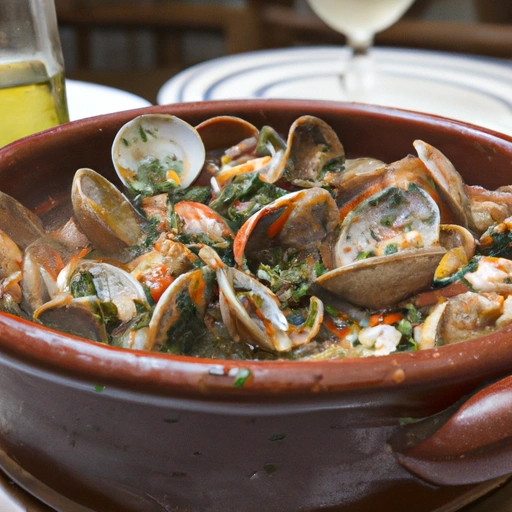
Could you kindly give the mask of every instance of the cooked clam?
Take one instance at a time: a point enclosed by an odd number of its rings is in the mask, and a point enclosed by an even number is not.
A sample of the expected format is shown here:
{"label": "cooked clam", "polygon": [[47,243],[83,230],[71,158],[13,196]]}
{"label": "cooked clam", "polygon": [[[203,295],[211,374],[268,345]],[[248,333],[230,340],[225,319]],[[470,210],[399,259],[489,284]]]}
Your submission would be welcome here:
{"label": "cooked clam", "polygon": [[15,302],[19,303],[21,300],[21,289],[20,285],[21,277],[21,269],[23,257],[23,253],[10,237],[2,231],[0,231],[0,298],[7,294],[11,296]]}
{"label": "cooked clam", "polygon": [[108,342],[108,336],[112,337],[112,343],[125,348],[143,349],[147,347],[147,327],[140,325],[141,319],[150,309],[143,287],[134,277],[118,266],[93,260],[74,259],[60,271],[57,280],[57,290],[53,298],[35,310],[34,318],[53,327],[73,333],[82,332],[90,332],[92,337],[98,341]]}
{"label": "cooked clam", "polygon": [[440,246],[431,248],[404,251],[384,256],[378,256],[353,262],[325,273],[317,279],[316,283],[338,297],[359,306],[373,310],[378,310],[395,305],[411,295],[426,290],[431,286],[435,271],[446,250]]}
{"label": "cooked clam", "polygon": [[467,229],[459,225],[441,224],[440,228],[439,241],[440,245],[448,250],[458,248],[462,248],[468,261],[474,256],[477,244],[474,235]]}
{"label": "cooked clam", "polygon": [[74,219],[70,219],[63,227],[40,238],[27,247],[24,253],[22,268],[23,279],[22,280],[23,304],[27,312],[31,314],[45,303],[52,299],[59,293],[57,281],[59,274],[66,266],[82,257],[90,248],[89,241],[77,225]]}
{"label": "cooked clam", "polygon": [[23,250],[34,241],[43,236],[44,232],[41,220],[33,213],[12,197],[0,191],[0,229],[13,240],[20,249]]}
{"label": "cooked clam", "polygon": [[205,159],[205,150],[204,145],[196,129],[182,120],[172,115],[158,114],[149,114],[139,116],[125,124],[118,132],[113,142],[112,149],[112,158],[114,166],[119,177],[124,184],[132,193],[141,194],[145,196],[152,195],[177,187],[186,188],[197,178],[203,166]]}
{"label": "cooked clam", "polygon": [[118,255],[128,248],[138,243],[142,236],[142,226],[145,221],[135,210],[131,204],[117,188],[104,177],[91,169],[84,168],[77,171],[73,180],[71,196],[74,214],[80,226],[94,247],[103,253],[109,255]]}
{"label": "cooked clam", "polygon": [[334,267],[341,267],[367,257],[390,255],[400,251],[430,247],[438,243],[439,239],[440,214],[437,205],[425,191],[411,183],[406,190],[395,187],[388,187],[371,196],[361,203],[348,214],[341,225],[338,238],[333,247],[333,257]]}
{"label": "cooked clam", "polygon": [[[156,305],[150,322],[146,349],[151,350],[158,350],[163,347],[177,345],[182,353],[187,353],[187,345],[191,343],[194,337],[201,336],[208,338],[209,334],[204,322],[206,310],[213,293],[213,288],[211,284],[211,272],[207,269],[196,269],[181,275],[168,287]],[[184,334],[188,327],[188,335]]]}
{"label": "cooked clam", "polygon": [[219,289],[219,303],[223,321],[234,341],[242,341],[254,344],[266,350],[282,352],[290,350],[292,343],[287,333],[288,329],[288,323],[280,308],[280,302],[271,291],[254,278],[247,274],[224,264],[210,247],[204,247],[199,254],[215,272]]}
{"label": "cooked clam", "polygon": [[324,180],[326,174],[339,172],[342,168],[345,160],[345,151],[337,135],[329,125],[317,117],[306,115],[297,119],[290,127],[286,144],[286,149],[278,148],[274,153],[271,165],[271,171],[267,170],[262,179],[269,182],[275,182],[281,177],[295,185],[305,187],[323,186],[328,179]]}
{"label": "cooked clam", "polygon": [[206,151],[213,150],[224,150],[228,156],[230,162],[238,160],[242,154],[243,155],[255,149],[259,135],[259,131],[257,127],[245,120],[235,116],[215,116],[199,124],[195,128],[201,139],[205,147]]}
{"label": "cooked clam", "polygon": [[263,262],[268,261],[264,253],[276,247],[292,247],[300,251],[319,251],[323,241],[328,234],[335,229],[339,219],[338,209],[333,199],[325,189],[314,187],[288,194],[267,205],[247,220],[237,233],[234,244],[234,257],[239,266],[243,266],[245,259]]}
{"label": "cooked clam", "polygon": [[226,187],[230,180],[237,176],[250,173],[258,173],[262,180],[266,181],[265,177],[267,176],[269,167],[268,167],[272,160],[270,156],[262,156],[264,157],[253,158],[233,166],[228,166],[224,167],[217,173],[213,179],[218,191]]}
{"label": "cooked clam", "polygon": [[474,225],[468,196],[461,176],[456,170],[453,165],[445,155],[436,148],[420,140],[416,140],[413,144],[420,158],[427,168],[437,187],[442,200],[449,208],[453,216],[452,222],[466,227]]}
{"label": "cooked clam", "polygon": [[59,307],[49,307],[41,310],[36,318],[44,325],[73,335],[78,336],[94,341],[104,343],[108,343],[108,336],[105,323],[102,317],[100,304],[97,298],[89,297],[73,299],[68,295],[68,300],[60,302]]}
{"label": "cooked clam", "polygon": [[439,303],[433,308],[422,326],[416,334],[420,349],[428,349],[448,344],[457,343],[486,334],[511,322],[510,314],[505,311],[503,297],[496,293],[479,294],[472,292],[466,292]]}
{"label": "cooked clam", "polygon": [[67,282],[60,291],[68,291],[76,297],[93,295],[97,297],[101,302],[114,304],[117,311],[116,315],[121,322],[127,322],[137,315],[138,304],[142,304],[144,308],[148,306],[145,291],[139,282],[127,272],[120,267],[107,263],[90,260],[82,260],[73,265],[73,270],[69,273]]}
{"label": "cooked clam", "polygon": [[154,301],[157,302],[168,286],[173,282],[176,277],[193,269],[198,258],[185,245],[163,235],[157,241],[154,245],[154,249],[144,253],[126,264],[129,271],[148,291]]}
{"label": "cooked clam", "polygon": [[317,297],[311,295],[308,314],[303,324],[297,326],[289,327],[289,336],[293,347],[304,345],[313,340],[321,328],[324,316],[324,306],[322,301]]}
{"label": "cooked clam", "polygon": [[496,190],[488,190],[482,187],[474,185],[470,186],[466,184],[464,188],[468,196],[472,218],[474,224],[473,229],[477,234],[481,234],[495,225],[506,221],[506,219],[512,215],[512,186],[506,186],[500,187]]}

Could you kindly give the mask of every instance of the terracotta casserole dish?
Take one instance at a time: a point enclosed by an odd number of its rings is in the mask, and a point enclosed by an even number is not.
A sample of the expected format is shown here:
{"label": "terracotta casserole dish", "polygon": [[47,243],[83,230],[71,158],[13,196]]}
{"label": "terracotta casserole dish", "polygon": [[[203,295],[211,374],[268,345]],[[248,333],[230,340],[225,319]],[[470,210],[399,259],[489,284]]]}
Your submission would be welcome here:
{"label": "terracotta casserole dish", "polygon": [[[161,511],[366,510],[409,510],[413,499],[416,512],[436,510],[474,487],[512,473],[512,376],[512,325],[483,337],[435,349],[392,354],[388,356],[320,361],[229,361],[172,356],[164,354],[124,350],[70,336],[1,312],[0,317],[0,466],[10,477],[53,508],[63,512]],[[11,144],[0,151],[0,189],[33,210],[52,201],[64,209],[75,170],[88,166],[119,185],[111,161],[111,144],[120,127],[138,114],[154,112],[171,113],[194,125],[219,114],[241,117],[259,127],[269,124],[284,134],[297,117],[307,114],[321,118],[335,129],[349,156],[371,156],[390,163],[412,152],[412,140],[421,139],[443,151],[467,183],[492,189],[512,183],[512,138],[434,116],[376,107],[329,102],[262,100],[179,104],[113,114],[71,123]],[[248,377],[241,386],[235,384],[242,370]]]}

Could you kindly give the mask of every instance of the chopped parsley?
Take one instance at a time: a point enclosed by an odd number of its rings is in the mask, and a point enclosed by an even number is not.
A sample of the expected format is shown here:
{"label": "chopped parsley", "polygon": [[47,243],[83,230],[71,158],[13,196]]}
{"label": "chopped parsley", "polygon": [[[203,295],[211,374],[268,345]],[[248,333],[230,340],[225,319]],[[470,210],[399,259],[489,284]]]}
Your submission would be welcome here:
{"label": "chopped parsley", "polygon": [[169,191],[179,186],[178,182],[169,177],[170,171],[180,177],[183,172],[183,161],[176,158],[175,154],[166,157],[163,161],[153,157],[148,157],[142,160],[138,166],[136,174],[130,183],[130,187],[132,195],[150,196]]}
{"label": "chopped parsley", "polygon": [[85,297],[92,296],[96,296],[97,294],[96,288],[94,282],[94,277],[90,272],[86,271],[79,271],[74,274],[71,279],[70,283],[70,287],[71,295],[75,298]]}
{"label": "chopped parsley", "polygon": [[237,373],[234,380],[233,385],[235,387],[243,387],[250,376],[251,374],[250,370],[249,370],[245,368],[240,368]]}
{"label": "chopped parsley", "polygon": [[231,182],[209,205],[216,212],[230,220],[235,228],[239,227],[252,215],[268,204],[287,193],[286,191],[273,184],[264,182],[259,177],[258,172],[253,172],[235,177]]}

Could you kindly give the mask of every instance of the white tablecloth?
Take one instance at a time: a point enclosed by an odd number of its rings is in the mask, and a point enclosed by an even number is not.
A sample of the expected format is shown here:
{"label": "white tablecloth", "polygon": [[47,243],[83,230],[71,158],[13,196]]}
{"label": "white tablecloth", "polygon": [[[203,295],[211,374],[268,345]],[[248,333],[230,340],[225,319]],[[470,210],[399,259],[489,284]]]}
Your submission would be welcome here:
{"label": "white tablecloth", "polygon": [[143,98],[123,90],[92,83],[66,79],[66,89],[70,119],[72,121],[98,115],[139,108],[151,105],[151,103]]}

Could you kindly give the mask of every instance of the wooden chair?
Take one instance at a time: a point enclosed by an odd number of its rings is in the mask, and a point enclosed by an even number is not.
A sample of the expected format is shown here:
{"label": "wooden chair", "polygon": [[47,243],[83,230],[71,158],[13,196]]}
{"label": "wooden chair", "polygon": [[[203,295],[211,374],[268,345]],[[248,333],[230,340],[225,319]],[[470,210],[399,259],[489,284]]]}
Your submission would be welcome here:
{"label": "wooden chair", "polygon": [[[187,61],[183,47],[183,38],[191,33],[219,34],[223,42],[223,53],[228,54],[253,49],[256,36],[249,31],[257,25],[246,24],[248,13],[243,7],[217,3],[195,3],[161,0],[56,0],[57,16],[60,28],[71,28],[75,36],[76,62],[69,66],[66,62],[66,75],[70,78],[95,82],[116,87],[135,93],[154,103],[159,88],[172,75],[195,62]],[[138,63],[135,58],[131,59],[130,65],[123,69],[116,65],[115,58],[106,69],[95,68],[93,64],[93,37],[99,33],[110,34],[120,33],[124,35],[122,53],[136,56],[137,34],[142,32],[149,34],[152,41],[152,57],[149,62]]]}
{"label": "wooden chair", "polygon": [[[476,0],[478,17],[477,22],[425,21],[422,17],[431,0],[417,0],[401,20],[388,29],[378,34],[375,41],[377,45],[419,48],[475,54],[506,58],[512,58],[512,0]],[[345,38],[327,26],[311,12],[301,12],[295,8],[295,0],[248,0],[249,8],[252,12],[251,17],[259,21],[256,29],[257,39],[255,46],[266,48],[306,44],[345,44]]]}

